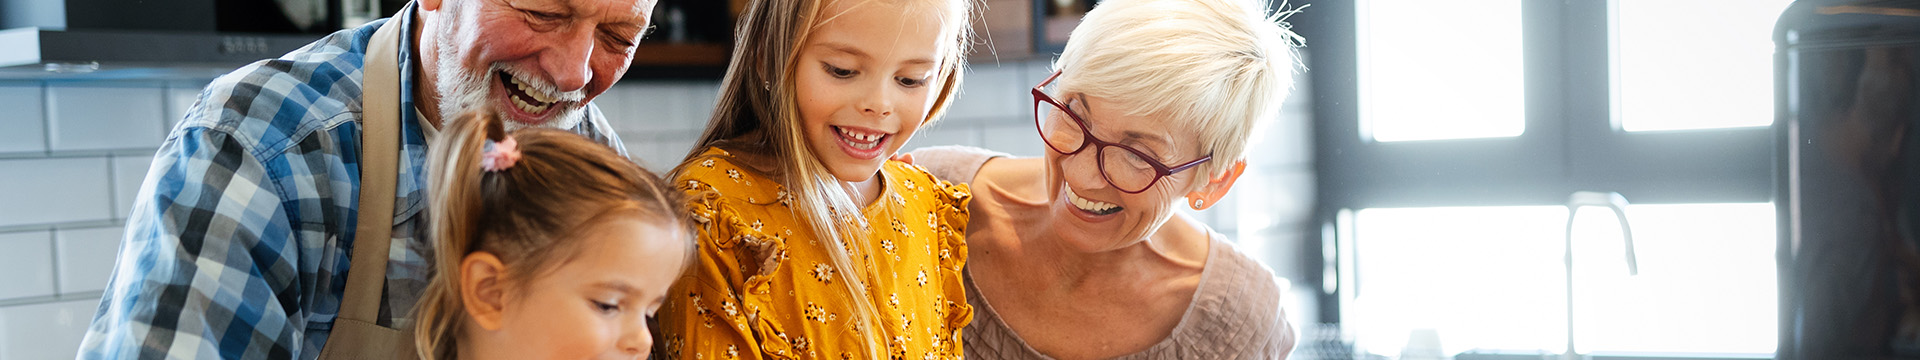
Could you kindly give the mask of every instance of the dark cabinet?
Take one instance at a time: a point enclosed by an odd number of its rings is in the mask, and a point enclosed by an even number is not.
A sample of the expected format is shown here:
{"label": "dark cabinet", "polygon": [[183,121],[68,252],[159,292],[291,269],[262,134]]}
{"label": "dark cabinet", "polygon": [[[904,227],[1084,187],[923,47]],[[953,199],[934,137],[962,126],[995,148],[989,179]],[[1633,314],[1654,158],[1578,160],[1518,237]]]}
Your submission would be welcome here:
{"label": "dark cabinet", "polygon": [[637,46],[626,78],[673,79],[716,79],[723,76],[731,53],[735,21],[746,5],[747,0],[714,1],[710,0],[659,0],[652,13],[653,18],[647,34]]}
{"label": "dark cabinet", "polygon": [[[723,76],[732,52],[734,27],[748,0],[713,1],[709,0],[661,0],[654,10],[651,28],[637,49],[626,77],[646,79],[716,79]],[[1099,0],[978,0],[973,25],[975,40],[971,55],[972,61],[1016,61],[1056,55],[1064,46],[1067,37],[1083,15]]]}

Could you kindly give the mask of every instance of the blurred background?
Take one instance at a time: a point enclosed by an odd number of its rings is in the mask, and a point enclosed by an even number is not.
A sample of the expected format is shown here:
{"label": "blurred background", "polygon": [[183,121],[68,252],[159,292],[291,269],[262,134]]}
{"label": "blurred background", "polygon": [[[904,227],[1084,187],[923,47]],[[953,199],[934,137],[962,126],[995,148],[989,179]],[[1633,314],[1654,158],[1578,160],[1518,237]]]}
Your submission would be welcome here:
{"label": "blurred background", "polygon": [[[1304,68],[1281,116],[1253,135],[1248,170],[1226,202],[1196,215],[1291,284],[1283,304],[1300,334],[1294,359],[1747,359],[1920,358],[1920,252],[1914,251],[1920,208],[1911,191],[1920,170],[1906,127],[1916,122],[1914,46],[1920,46],[1920,1],[1646,0],[1296,0],[1273,8],[1302,11],[1288,19],[1307,42],[1300,51]],[[0,359],[72,358],[113,265],[125,216],[156,148],[209,80],[246,62],[285,53],[332,31],[391,14],[403,0],[0,0],[0,134]],[[598,100],[637,161],[662,172],[678,162],[705,125],[729,51],[732,20],[744,1],[662,0],[628,76]],[[946,120],[920,132],[905,148],[960,143],[1034,157],[1044,149],[1031,126],[1029,89],[1043,79],[1071,29],[1096,0],[982,0],[985,12],[975,28],[989,40],[976,47],[963,93]]]}

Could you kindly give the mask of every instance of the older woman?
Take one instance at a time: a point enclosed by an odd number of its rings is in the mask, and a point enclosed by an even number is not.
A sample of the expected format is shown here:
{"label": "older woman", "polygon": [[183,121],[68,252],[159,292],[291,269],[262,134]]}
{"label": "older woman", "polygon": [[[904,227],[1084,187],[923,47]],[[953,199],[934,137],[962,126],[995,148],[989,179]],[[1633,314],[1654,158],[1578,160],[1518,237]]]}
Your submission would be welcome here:
{"label": "older woman", "polygon": [[974,191],[969,228],[968,300],[975,309],[974,321],[964,330],[966,356],[976,358],[1285,358],[1295,339],[1279,305],[1280,288],[1270,271],[1244,255],[1203,224],[1175,213],[1175,205],[1205,210],[1227,193],[1244,167],[1245,147],[1256,123],[1274,118],[1292,84],[1293,46],[1297,40],[1261,0],[1107,0],[1086,15],[1053,68],[1058,71],[1033,89],[1036,128],[1047,149],[1043,158],[1011,158],[976,148],[938,147],[912,152],[912,160],[948,180],[972,183]]}

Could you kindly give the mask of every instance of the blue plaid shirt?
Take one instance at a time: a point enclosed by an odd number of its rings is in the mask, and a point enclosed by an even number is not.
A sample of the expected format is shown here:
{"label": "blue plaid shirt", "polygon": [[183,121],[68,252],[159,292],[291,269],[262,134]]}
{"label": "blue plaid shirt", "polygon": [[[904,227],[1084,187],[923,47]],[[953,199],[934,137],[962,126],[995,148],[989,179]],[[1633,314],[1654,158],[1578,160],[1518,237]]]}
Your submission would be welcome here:
{"label": "blue plaid shirt", "polygon": [[[363,58],[372,34],[388,19],[335,33],[281,57],[250,64],[213,81],[160,148],[134,203],[116,267],[80,350],[80,358],[121,359],[314,359],[326,342],[340,306],[355,237],[361,151],[361,96]],[[403,326],[430,273],[431,249],[425,239],[426,141],[416,111],[403,111],[393,236],[380,324]],[[589,105],[588,118],[573,130],[625,152],[597,107]],[[414,67],[401,66],[401,109],[414,109]],[[399,64],[413,64],[411,39],[401,35]],[[413,27],[413,5],[398,15],[402,26]]]}

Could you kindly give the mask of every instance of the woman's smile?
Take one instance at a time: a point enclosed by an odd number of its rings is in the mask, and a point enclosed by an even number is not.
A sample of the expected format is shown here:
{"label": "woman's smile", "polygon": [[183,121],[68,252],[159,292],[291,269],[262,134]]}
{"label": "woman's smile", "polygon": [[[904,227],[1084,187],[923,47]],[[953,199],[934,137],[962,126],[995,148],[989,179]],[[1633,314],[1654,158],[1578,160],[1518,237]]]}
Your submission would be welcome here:
{"label": "woman's smile", "polygon": [[1124,208],[1116,204],[1094,200],[1084,198],[1070,188],[1072,187],[1063,187],[1071,204],[1079,210],[1094,216],[1103,216],[1115,214],[1123,210]]}

